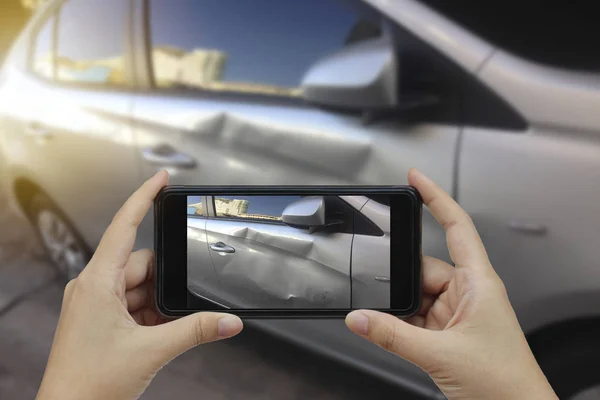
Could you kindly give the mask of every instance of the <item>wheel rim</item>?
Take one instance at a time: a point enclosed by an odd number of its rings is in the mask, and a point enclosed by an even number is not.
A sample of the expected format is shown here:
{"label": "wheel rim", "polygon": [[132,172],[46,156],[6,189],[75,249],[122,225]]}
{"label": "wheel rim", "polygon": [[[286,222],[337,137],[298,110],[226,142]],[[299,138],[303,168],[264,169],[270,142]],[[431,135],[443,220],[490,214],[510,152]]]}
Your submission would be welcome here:
{"label": "wheel rim", "polygon": [[76,238],[75,234],[72,230],[62,218],[53,212],[48,210],[42,210],[38,215],[38,227],[43,243],[49,254],[52,261],[63,275],[70,279],[74,278],[82,271],[86,264],[86,258],[84,250]]}
{"label": "wheel rim", "polygon": [[600,384],[599,384],[583,390],[570,397],[570,400],[595,400],[600,398]]}

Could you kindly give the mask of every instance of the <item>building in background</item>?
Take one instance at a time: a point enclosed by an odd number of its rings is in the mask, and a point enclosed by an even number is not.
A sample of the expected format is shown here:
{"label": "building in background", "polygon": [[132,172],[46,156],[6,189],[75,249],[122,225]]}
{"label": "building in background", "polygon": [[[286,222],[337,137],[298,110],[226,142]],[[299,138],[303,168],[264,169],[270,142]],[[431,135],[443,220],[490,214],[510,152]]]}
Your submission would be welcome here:
{"label": "building in background", "polygon": [[191,204],[187,206],[187,211],[188,215],[196,215],[200,216],[204,215],[203,206],[201,202],[199,203]]}
{"label": "building in background", "polygon": [[169,46],[155,46],[152,51],[154,70],[154,78],[157,85],[162,86],[182,85],[198,87],[202,87],[212,82],[221,80],[223,75],[227,57],[225,53],[216,50],[204,49],[197,49],[187,52],[185,50]]}
{"label": "building in background", "polygon": [[219,198],[215,198],[215,210],[217,215],[224,215],[240,217],[244,217],[247,212],[249,203],[248,200],[235,199]]}

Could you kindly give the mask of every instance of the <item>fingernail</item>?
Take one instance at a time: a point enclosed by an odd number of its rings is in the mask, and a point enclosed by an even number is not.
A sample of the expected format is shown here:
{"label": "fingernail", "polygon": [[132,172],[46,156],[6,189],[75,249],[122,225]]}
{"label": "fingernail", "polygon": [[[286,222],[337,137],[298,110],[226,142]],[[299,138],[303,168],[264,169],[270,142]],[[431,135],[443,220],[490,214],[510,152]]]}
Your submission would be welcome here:
{"label": "fingernail", "polygon": [[242,328],[242,321],[236,316],[229,315],[221,317],[218,321],[218,338],[227,338],[232,336],[240,332]]}
{"label": "fingernail", "polygon": [[354,332],[360,335],[364,336],[368,334],[369,318],[363,313],[359,311],[356,311],[349,313],[346,319],[347,326]]}

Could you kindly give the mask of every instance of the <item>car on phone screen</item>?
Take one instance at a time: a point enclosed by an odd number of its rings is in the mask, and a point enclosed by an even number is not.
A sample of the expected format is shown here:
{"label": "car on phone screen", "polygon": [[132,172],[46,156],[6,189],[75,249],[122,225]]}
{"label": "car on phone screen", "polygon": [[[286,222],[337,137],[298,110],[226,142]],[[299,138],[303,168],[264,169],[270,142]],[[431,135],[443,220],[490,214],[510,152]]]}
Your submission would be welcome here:
{"label": "car on phone screen", "polygon": [[[198,297],[211,300],[230,308],[390,308],[390,214],[389,197],[378,195],[371,199],[365,196],[236,196],[189,196],[187,219],[187,286],[189,291]],[[319,221],[314,216],[323,216]]]}
{"label": "car on phone screen", "polygon": [[[136,187],[159,168],[169,169],[172,184],[237,185],[405,185],[408,167],[417,166],[454,197],[472,217],[484,240],[490,259],[506,285],[512,303],[535,354],[561,398],[576,398],[600,387],[600,306],[600,273],[598,257],[600,214],[600,65],[597,22],[572,24],[584,33],[570,36],[560,23],[547,26],[541,22],[551,6],[538,9],[522,24],[525,5],[502,19],[495,12],[469,19],[439,11],[450,1],[312,0],[295,1],[171,0],[77,0],[50,0],[38,9],[14,45],[0,73],[0,173],[12,205],[31,221],[55,265],[71,278],[81,270],[119,206]],[[254,321],[252,325],[396,383],[423,397],[437,398],[441,395],[423,371],[350,333],[341,320]],[[426,211],[423,217],[423,253],[449,261],[443,230]],[[152,221],[148,218],[139,229],[138,247],[153,247]],[[533,27],[506,49],[497,43],[523,27]],[[546,39],[551,41],[524,51],[525,44]],[[557,13],[559,23],[569,10]]]}

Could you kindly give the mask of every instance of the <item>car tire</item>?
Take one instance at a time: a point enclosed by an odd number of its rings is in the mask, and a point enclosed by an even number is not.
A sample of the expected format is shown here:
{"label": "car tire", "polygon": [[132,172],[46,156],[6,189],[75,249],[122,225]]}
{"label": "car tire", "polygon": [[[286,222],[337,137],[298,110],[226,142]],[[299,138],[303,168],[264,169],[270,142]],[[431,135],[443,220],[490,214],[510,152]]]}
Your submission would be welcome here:
{"label": "car tire", "polygon": [[85,266],[91,257],[91,252],[73,225],[66,216],[54,203],[49,197],[42,193],[37,193],[32,198],[27,208],[27,212],[41,244],[50,260],[60,276],[66,280],[70,280],[78,276]]}
{"label": "car tire", "polygon": [[538,343],[537,359],[548,380],[560,399],[577,400],[600,399],[600,393],[600,347],[596,336],[591,331],[572,335],[562,335],[554,340]]}

